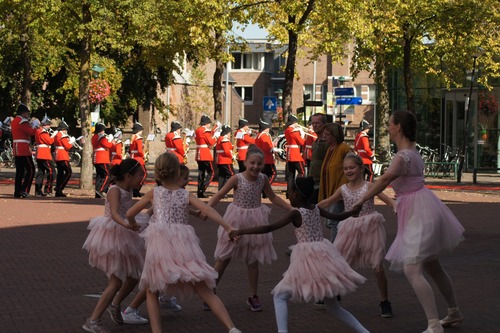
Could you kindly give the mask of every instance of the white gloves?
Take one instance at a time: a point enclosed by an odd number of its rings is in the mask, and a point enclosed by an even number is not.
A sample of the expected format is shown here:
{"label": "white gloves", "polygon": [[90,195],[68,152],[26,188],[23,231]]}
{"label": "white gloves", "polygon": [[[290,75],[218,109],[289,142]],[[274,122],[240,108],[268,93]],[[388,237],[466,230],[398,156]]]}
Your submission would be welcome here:
{"label": "white gloves", "polygon": [[190,141],[191,143],[191,138],[187,137],[185,140],[185,143],[189,145]]}
{"label": "white gloves", "polygon": [[110,135],[106,135],[108,136],[106,137],[109,142],[112,142],[114,140],[114,136],[112,134],[108,134]]}
{"label": "white gloves", "polygon": [[221,133],[220,131],[216,131],[215,133],[214,131],[213,137],[215,138],[219,138]]}
{"label": "white gloves", "polygon": [[302,138],[306,137],[305,136],[305,133],[303,129],[301,128],[300,127],[299,131]]}
{"label": "white gloves", "polygon": [[31,123],[31,127],[33,128],[37,128],[40,127],[40,121],[38,119],[34,119]]}
{"label": "white gloves", "polygon": [[72,146],[74,144],[76,140],[74,136],[72,136],[69,138],[69,142]]}
{"label": "white gloves", "polygon": [[272,152],[277,153],[283,153],[284,150],[283,149],[274,147],[273,149],[272,147]]}

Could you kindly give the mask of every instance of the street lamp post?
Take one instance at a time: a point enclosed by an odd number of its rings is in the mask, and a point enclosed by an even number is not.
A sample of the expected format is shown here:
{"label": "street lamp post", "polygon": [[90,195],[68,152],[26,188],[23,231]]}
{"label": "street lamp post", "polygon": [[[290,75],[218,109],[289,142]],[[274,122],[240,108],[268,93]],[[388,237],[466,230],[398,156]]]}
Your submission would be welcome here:
{"label": "street lamp post", "polygon": [[280,108],[282,108],[283,90],[280,88],[274,92],[277,96],[277,108],[278,106],[277,113],[278,113],[278,110],[281,110],[281,116],[278,114],[277,114],[279,121],[279,127],[281,130],[282,124],[283,110]]}

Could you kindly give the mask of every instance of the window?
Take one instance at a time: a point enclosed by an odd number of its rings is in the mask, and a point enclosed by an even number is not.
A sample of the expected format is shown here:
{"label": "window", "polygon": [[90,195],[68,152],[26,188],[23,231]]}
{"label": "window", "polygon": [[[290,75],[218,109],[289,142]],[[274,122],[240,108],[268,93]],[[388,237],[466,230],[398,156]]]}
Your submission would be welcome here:
{"label": "window", "polygon": [[363,104],[373,104],[375,101],[375,86],[373,85],[362,85],[356,87],[356,92],[357,96],[361,97],[363,101]]}
{"label": "window", "polygon": [[239,87],[235,87],[236,92],[237,92],[246,104],[251,104],[252,101],[253,103],[253,87],[251,86],[244,87],[240,86]]}
{"label": "window", "polygon": [[234,60],[232,63],[232,70],[262,70],[262,53],[232,53]]}

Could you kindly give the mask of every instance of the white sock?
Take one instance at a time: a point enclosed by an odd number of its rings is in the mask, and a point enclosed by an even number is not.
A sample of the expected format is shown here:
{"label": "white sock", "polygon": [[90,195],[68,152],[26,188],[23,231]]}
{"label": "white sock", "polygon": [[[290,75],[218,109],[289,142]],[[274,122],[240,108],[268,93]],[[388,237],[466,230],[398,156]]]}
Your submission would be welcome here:
{"label": "white sock", "polygon": [[129,314],[135,311],[136,309],[129,307],[128,306],[125,310],[125,311],[122,312],[125,314]]}

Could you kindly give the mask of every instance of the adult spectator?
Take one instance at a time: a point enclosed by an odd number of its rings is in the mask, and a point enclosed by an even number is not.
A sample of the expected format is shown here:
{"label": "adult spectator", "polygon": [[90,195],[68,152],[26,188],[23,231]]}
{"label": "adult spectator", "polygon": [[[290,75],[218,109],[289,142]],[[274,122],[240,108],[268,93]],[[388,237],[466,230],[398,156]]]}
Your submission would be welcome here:
{"label": "adult spectator", "polygon": [[[345,157],[352,149],[344,142],[344,132],[342,126],[337,123],[330,123],[325,125],[323,133],[323,137],[328,146],[325,158],[322,165],[320,180],[320,186],[318,199],[320,201],[333,195],[338,188],[348,182],[343,171],[343,161]],[[331,241],[333,242],[337,233],[337,226],[339,221],[327,220],[327,226],[331,231]],[[333,213],[339,213],[344,211],[344,206],[343,201],[338,201],[330,207],[329,211]]]}
{"label": "adult spectator", "polygon": [[320,113],[316,113],[311,116],[311,125],[313,130],[319,138],[312,143],[311,154],[311,159],[310,164],[308,170],[308,177],[312,177],[314,180],[314,190],[310,203],[314,204],[318,203],[318,199],[320,184],[321,171],[322,165],[326,155],[328,148],[328,144],[323,137],[323,129],[327,122],[327,119],[325,115]]}

